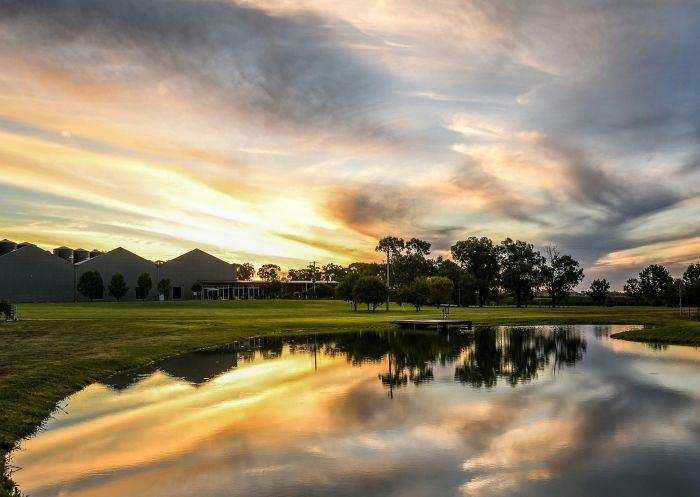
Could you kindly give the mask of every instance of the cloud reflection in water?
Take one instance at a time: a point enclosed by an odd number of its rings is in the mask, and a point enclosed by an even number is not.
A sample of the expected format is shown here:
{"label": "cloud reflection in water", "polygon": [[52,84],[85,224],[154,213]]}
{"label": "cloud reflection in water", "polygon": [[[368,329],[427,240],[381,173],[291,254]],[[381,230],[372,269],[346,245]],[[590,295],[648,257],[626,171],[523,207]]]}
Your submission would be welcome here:
{"label": "cloud reflection in water", "polygon": [[23,490],[33,496],[201,496],[430,495],[598,495],[614,490],[616,495],[659,495],[671,480],[678,496],[699,494],[700,479],[693,469],[700,461],[700,351],[673,347],[657,352],[638,344],[620,344],[607,338],[607,329],[583,326],[477,330],[474,334],[363,333],[265,341],[257,351],[226,349],[189,354],[128,373],[113,376],[70,397],[40,435],[26,441],[24,449],[14,454],[12,463],[23,468],[15,474]]}

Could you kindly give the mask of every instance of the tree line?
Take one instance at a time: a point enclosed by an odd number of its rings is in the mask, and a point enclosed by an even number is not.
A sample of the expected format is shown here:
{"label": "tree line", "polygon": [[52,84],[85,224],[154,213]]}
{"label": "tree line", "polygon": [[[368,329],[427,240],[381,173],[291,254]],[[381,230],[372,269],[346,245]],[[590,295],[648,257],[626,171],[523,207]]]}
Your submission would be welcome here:
{"label": "tree line", "polygon": [[[471,237],[456,242],[450,248],[451,258],[431,257],[431,243],[417,238],[404,239],[392,235],[378,240],[375,250],[384,255],[384,263],[354,262],[345,267],[334,263],[287,270],[286,277],[291,280],[338,281],[334,297],[348,301],[356,310],[358,304],[365,304],[372,310],[389,301],[412,304],[418,311],[426,304],[488,305],[508,299],[518,307],[531,305],[538,294],[545,293],[552,308],[561,305],[585,277],[578,261],[571,255],[561,253],[557,246],[546,246],[541,253],[529,242],[509,238],[497,243],[487,237]],[[643,269],[638,276],[627,280],[623,290],[628,301],[638,305],[675,305],[681,297],[688,306],[700,305],[700,262],[689,265],[682,278],[674,279],[663,265],[653,264]],[[586,294],[591,303],[598,305],[612,305],[609,282],[603,277],[592,281]],[[284,274],[277,264],[265,264],[256,271],[261,279],[281,285],[268,291],[271,296],[279,295]],[[237,265],[238,279],[250,279],[257,273],[251,263]],[[332,297],[327,286],[319,297]]]}
{"label": "tree line", "polygon": [[[105,287],[101,273],[95,269],[82,274],[78,282],[77,291],[91,301],[98,299],[102,299],[105,290],[118,301],[125,297],[130,288],[128,287],[124,276],[120,273],[113,274],[107,287]],[[136,299],[147,299],[152,289],[153,283],[150,274],[145,272],[138,276],[135,289]],[[165,300],[169,298],[171,290],[171,283],[169,279],[161,279],[157,285],[157,290],[159,294],[164,295]],[[192,291],[196,291],[194,287]]]}
{"label": "tree line", "polygon": [[[360,302],[373,310],[390,299],[414,305],[417,310],[428,303],[437,305],[450,303],[485,306],[492,300],[498,300],[504,292],[510,294],[518,307],[528,305],[541,288],[549,293],[552,305],[557,306],[583,278],[583,272],[578,262],[569,255],[560,254],[556,247],[548,247],[544,256],[527,242],[508,238],[498,245],[486,237],[472,237],[455,243],[451,248],[452,258],[430,258],[432,243],[416,238],[407,239],[387,235],[377,242],[376,251],[384,253],[387,262],[381,263],[354,262],[346,267],[335,264],[299,269],[289,269],[287,278],[320,281],[339,281],[335,297],[351,302],[355,310]],[[281,268],[273,264],[265,264],[258,269],[257,274],[263,281],[276,282],[282,278]],[[238,278],[249,279],[255,275],[254,265],[247,263],[237,266]]]}

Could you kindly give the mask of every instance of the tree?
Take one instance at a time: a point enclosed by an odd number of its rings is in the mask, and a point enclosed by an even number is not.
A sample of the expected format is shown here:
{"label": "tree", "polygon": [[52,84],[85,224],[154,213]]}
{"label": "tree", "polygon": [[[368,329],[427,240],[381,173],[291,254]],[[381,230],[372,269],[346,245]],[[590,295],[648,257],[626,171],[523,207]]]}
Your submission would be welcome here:
{"label": "tree", "polygon": [[349,302],[353,305],[353,310],[357,311],[357,301],[354,296],[353,290],[356,283],[360,276],[355,272],[348,272],[344,278],[339,283],[335,290],[336,298]]}
{"label": "tree", "polygon": [[196,295],[199,295],[201,291],[202,293],[203,288],[201,284],[198,282],[194,282],[191,287],[191,291]]}
{"label": "tree", "polygon": [[[391,266],[391,262],[393,258],[401,254],[402,251],[405,247],[404,239],[391,236],[387,236],[379,240],[377,246],[375,247],[375,251],[380,251],[385,253],[386,259],[386,284],[387,288],[391,288],[390,278]],[[387,292],[386,303],[386,308],[389,309],[389,295]]]}
{"label": "tree", "polygon": [[348,274],[354,274],[360,276],[382,276],[383,273],[382,269],[382,265],[376,263],[354,262],[349,265],[347,271]]}
{"label": "tree", "polygon": [[583,271],[580,267],[578,262],[569,255],[561,255],[556,246],[548,246],[546,250],[547,252],[547,262],[542,269],[542,280],[545,287],[551,298],[551,303],[552,307],[556,307],[574,288],[584,277]]}
{"label": "tree", "polygon": [[407,242],[405,244],[405,249],[408,255],[413,255],[411,254],[420,255],[425,257],[430,254],[431,247],[432,243],[416,238],[412,238]]}
{"label": "tree", "polygon": [[333,263],[329,263],[321,267],[321,278],[325,281],[339,281],[346,275],[347,271],[342,265],[338,265]]}
{"label": "tree", "polygon": [[95,270],[84,272],[80,277],[77,288],[78,292],[90,299],[91,303],[95,299],[101,299],[104,291],[104,284],[100,273]]}
{"label": "tree", "polygon": [[492,241],[486,237],[478,238],[470,236],[467,240],[459,241],[451,247],[451,252],[454,260],[458,263],[466,270],[472,273],[475,279],[479,295],[479,306],[482,307],[486,304],[491,290],[497,279],[499,271],[498,249],[494,246]]}
{"label": "tree", "polygon": [[157,290],[159,295],[163,295],[165,300],[167,300],[170,298],[171,288],[171,283],[169,279],[161,279],[157,285]]}
{"label": "tree", "polygon": [[643,297],[638,278],[629,278],[626,282],[623,288],[624,292],[628,297],[632,298],[635,304],[640,304]]}
{"label": "tree", "polygon": [[308,281],[312,279],[312,269],[308,268],[302,269],[288,269],[287,274],[288,279],[293,280],[297,280]]}
{"label": "tree", "polygon": [[417,277],[426,277],[434,274],[435,270],[435,265],[433,261],[429,259],[422,253],[408,253],[394,256],[392,263],[392,283],[394,287],[406,286],[413,282]]}
{"label": "tree", "polygon": [[142,273],[137,280],[136,294],[137,298],[145,300],[148,296],[152,288],[152,281],[151,277],[149,273]]}
{"label": "tree", "polygon": [[449,278],[441,276],[432,276],[425,279],[429,289],[429,298],[431,303],[435,305],[448,304],[451,300],[454,288],[454,284]]}
{"label": "tree", "polygon": [[610,287],[610,283],[605,279],[595,279],[591,284],[589,289],[586,293],[596,305],[603,305],[607,298],[609,291]]}
{"label": "tree", "polygon": [[272,281],[280,279],[280,274],[281,270],[280,266],[273,264],[265,264],[259,268],[257,273],[260,278],[266,281]]}
{"label": "tree", "polygon": [[461,283],[466,273],[458,264],[449,259],[444,259],[441,255],[435,260],[434,265],[435,273],[439,276],[443,276],[449,278],[452,282],[454,286],[452,301],[456,302],[458,305],[462,305],[462,294],[463,286]]}
{"label": "tree", "polygon": [[428,301],[430,294],[430,288],[425,278],[422,277],[417,278],[410,284],[401,288],[399,293],[402,300],[411,304],[415,307],[416,311],[420,311],[422,306]]}
{"label": "tree", "polygon": [[700,261],[689,265],[685,272],[683,274],[683,284],[685,296],[684,301],[690,306],[700,306]]}
{"label": "tree", "polygon": [[277,298],[281,294],[283,287],[281,281],[277,280],[272,280],[267,287],[268,296],[271,298]]}
{"label": "tree", "polygon": [[126,284],[124,277],[121,273],[115,273],[112,277],[108,286],[109,294],[113,296],[119,302],[127,293],[129,289]]}
{"label": "tree", "polygon": [[237,279],[242,280],[251,280],[255,274],[255,268],[251,262],[247,262],[242,264],[234,264],[236,271]]}
{"label": "tree", "polygon": [[368,276],[358,278],[353,289],[353,297],[356,302],[366,303],[369,311],[371,305],[372,312],[376,312],[376,306],[386,301],[389,293],[389,289],[379,277]]}
{"label": "tree", "polygon": [[639,274],[639,285],[642,296],[654,305],[659,305],[666,301],[672,288],[673,280],[669,272],[664,266],[656,264],[652,264],[643,269]]}
{"label": "tree", "polygon": [[513,295],[517,308],[530,302],[534,296],[534,292],[539,285],[542,270],[545,260],[543,256],[535,250],[533,245],[520,240],[514,241],[507,237],[498,248],[501,273],[501,282],[504,288]]}

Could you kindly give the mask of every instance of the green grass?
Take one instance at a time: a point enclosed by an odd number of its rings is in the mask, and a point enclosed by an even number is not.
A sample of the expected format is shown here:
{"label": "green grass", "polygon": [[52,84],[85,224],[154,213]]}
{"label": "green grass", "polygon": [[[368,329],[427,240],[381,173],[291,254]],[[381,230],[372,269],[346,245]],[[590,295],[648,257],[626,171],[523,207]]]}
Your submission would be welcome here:
{"label": "green grass", "polygon": [[[260,335],[362,330],[387,328],[396,318],[440,316],[439,311],[427,307],[419,314],[393,307],[390,313],[380,309],[374,314],[361,309],[353,313],[346,303],[331,301],[260,301],[230,302],[158,302],[110,303],[19,304],[20,322],[0,324],[0,456],[4,456],[22,438],[32,434],[62,398],[97,380],[117,371],[142,365],[160,358],[200,348],[228,343],[241,338]],[[651,325],[650,329],[623,332],[615,336],[624,339],[695,344],[700,345],[700,323],[680,320],[673,309],[633,307],[570,307],[554,309],[536,307],[525,309],[503,308],[474,308],[452,309],[451,318],[472,319],[476,325],[553,324],[632,324]],[[0,458],[0,495],[12,495],[13,487]]]}

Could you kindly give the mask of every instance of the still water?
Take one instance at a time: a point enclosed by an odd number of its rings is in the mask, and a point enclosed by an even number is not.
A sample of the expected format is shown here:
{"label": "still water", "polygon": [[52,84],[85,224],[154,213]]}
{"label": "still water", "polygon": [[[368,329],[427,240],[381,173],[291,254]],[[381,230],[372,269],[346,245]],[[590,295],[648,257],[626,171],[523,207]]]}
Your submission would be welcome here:
{"label": "still water", "polygon": [[270,339],[180,356],[94,384],[64,400],[40,434],[26,441],[10,462],[21,468],[13,476],[30,497],[331,496],[635,496],[700,497],[700,349],[681,347],[656,348],[607,338],[624,327],[603,326],[480,329],[475,332],[365,333]]}

